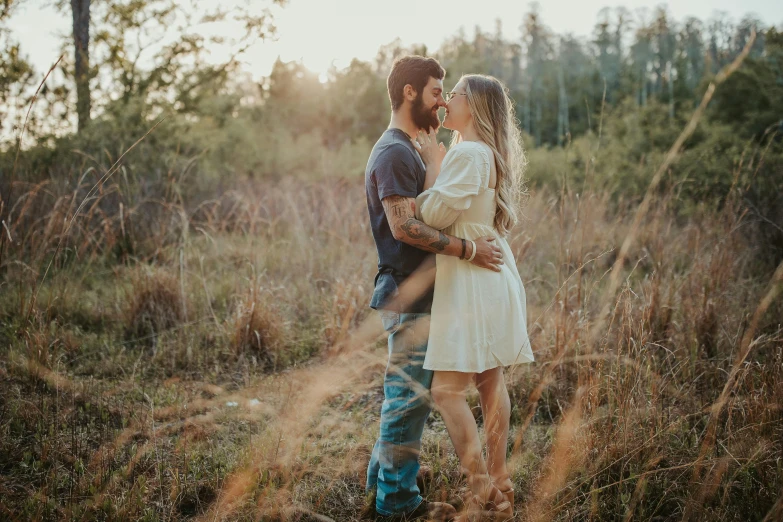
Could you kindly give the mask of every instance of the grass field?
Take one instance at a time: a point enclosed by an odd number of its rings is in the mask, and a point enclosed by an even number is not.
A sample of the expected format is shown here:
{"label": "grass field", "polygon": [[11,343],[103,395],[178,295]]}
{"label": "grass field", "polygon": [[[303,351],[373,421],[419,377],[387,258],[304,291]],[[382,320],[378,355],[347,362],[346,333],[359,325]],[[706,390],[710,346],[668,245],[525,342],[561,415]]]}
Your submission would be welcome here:
{"label": "grass field", "polygon": [[[0,518],[14,520],[356,520],[363,501],[364,472],[377,431],[386,356],[383,328],[368,308],[376,261],[360,179],[246,184],[197,205],[184,205],[176,176],[163,181],[157,196],[145,196],[140,183],[122,172],[100,184],[94,170],[65,184],[15,184],[0,246]],[[564,188],[559,194],[535,189],[524,207],[525,219],[509,237],[528,295],[528,322],[536,363],[506,370],[513,407],[509,445],[518,520],[783,520],[783,309],[777,296],[783,273],[765,260],[764,247],[742,210],[738,186],[720,210],[696,206],[684,215],[674,193],[659,194],[634,229],[638,201],[615,201],[602,192]],[[443,422],[435,412],[426,429],[422,461],[433,469],[424,489],[429,498],[458,500],[462,479]],[[631,237],[627,256],[620,256],[620,244]]]}

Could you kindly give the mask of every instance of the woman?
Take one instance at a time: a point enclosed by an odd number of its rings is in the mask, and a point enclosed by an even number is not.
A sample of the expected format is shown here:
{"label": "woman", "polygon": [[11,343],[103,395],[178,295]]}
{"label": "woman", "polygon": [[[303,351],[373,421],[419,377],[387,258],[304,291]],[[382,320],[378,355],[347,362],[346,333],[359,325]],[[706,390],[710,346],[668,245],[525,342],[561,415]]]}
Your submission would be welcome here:
{"label": "woman", "polygon": [[[470,260],[476,247],[468,240],[494,234],[503,252],[503,264],[499,273],[481,269],[455,257],[437,256],[437,269],[429,338],[424,367],[435,371],[432,383],[432,397],[444,420],[472,492],[467,511],[493,511],[499,519],[510,519],[513,509],[513,485],[505,463],[510,415],[510,401],[504,380],[503,367],[534,360],[527,334],[525,292],[512,252],[504,237],[516,223],[515,205],[521,192],[521,174],[524,158],[512,103],[502,82],[489,76],[468,75],[462,77],[452,93],[448,93],[444,126],[454,131],[451,147],[447,154],[443,145],[436,142],[434,134],[418,136],[414,145],[421,153],[427,167],[426,189],[417,199],[417,217],[429,225],[452,235],[467,239],[464,258]],[[479,390],[487,444],[487,462],[483,458],[477,426],[466,399],[466,391],[473,381]]]}

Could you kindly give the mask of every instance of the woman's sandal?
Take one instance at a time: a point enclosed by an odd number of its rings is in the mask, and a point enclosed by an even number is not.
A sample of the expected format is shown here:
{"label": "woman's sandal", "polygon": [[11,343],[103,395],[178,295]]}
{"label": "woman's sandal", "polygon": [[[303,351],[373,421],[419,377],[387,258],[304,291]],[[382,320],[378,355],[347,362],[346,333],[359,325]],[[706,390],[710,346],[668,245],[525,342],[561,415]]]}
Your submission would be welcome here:
{"label": "woman's sandal", "polygon": [[507,518],[500,520],[510,520],[513,518],[514,502],[514,488],[510,488],[506,490],[499,490],[503,495],[505,500],[509,505],[502,512]]}
{"label": "woman's sandal", "polygon": [[[504,522],[512,519],[513,515],[513,503],[509,502],[507,495],[492,484],[490,487],[490,492],[486,501],[482,500],[478,495],[472,495],[470,499],[466,502],[462,512],[453,520],[456,522],[476,522],[491,521]],[[513,499],[513,490],[510,491]]]}

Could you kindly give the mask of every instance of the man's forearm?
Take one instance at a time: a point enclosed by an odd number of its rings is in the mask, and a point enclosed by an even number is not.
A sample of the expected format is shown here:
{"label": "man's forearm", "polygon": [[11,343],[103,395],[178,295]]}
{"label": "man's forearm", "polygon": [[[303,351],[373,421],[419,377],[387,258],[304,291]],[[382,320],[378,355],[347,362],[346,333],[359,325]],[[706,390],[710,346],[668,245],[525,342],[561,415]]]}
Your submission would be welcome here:
{"label": "man's forearm", "polygon": [[421,221],[414,218],[410,218],[401,224],[397,233],[397,239],[405,243],[423,250],[434,253],[458,257],[462,254],[462,243],[460,239],[446,234],[427,225]]}
{"label": "man's forearm", "polygon": [[462,240],[446,234],[434,228],[415,218],[415,198],[392,195],[381,200],[394,238],[397,240],[428,252],[458,257],[462,254]]}

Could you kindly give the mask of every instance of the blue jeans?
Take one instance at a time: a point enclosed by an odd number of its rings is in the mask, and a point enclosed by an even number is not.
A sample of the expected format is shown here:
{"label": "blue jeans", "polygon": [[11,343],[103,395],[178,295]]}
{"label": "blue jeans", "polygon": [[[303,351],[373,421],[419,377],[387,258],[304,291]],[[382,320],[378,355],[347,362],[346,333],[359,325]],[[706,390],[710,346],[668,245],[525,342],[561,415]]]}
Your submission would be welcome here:
{"label": "blue jeans", "polygon": [[380,434],[374,446],[367,473],[367,491],[377,488],[376,510],[381,516],[408,513],[415,509],[423,500],[416,482],[423,429],[432,406],[430,392],[433,372],[423,368],[429,329],[429,314],[414,314],[380,311],[384,327],[389,332],[388,343],[389,357],[384,380],[384,400],[381,411]]}

